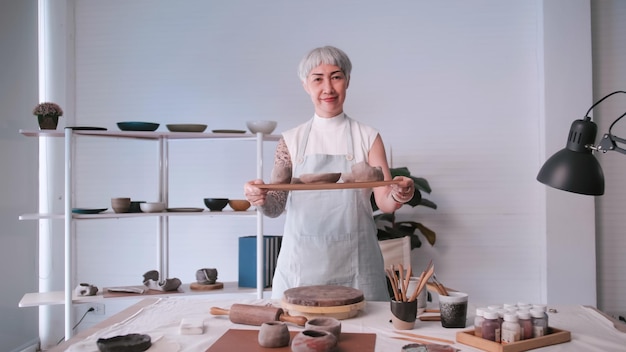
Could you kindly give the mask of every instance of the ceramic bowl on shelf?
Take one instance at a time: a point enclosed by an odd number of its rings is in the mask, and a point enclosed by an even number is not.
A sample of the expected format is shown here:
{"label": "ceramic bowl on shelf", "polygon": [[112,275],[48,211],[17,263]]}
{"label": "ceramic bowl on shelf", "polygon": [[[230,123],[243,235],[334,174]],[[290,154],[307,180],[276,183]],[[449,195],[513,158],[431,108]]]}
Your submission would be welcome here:
{"label": "ceramic bowl on shelf", "polygon": [[246,211],[251,205],[249,201],[244,199],[230,199],[228,203],[231,208],[235,211]]}
{"label": "ceramic bowl on shelf", "polygon": [[115,213],[125,213],[129,212],[131,203],[131,199],[128,197],[114,197],[116,198],[111,198],[111,206]]}
{"label": "ceramic bowl on shelf", "polygon": [[214,211],[221,211],[227,204],[228,206],[229,199],[227,198],[204,198],[204,203],[209,210]]}
{"label": "ceramic bowl on shelf", "polygon": [[143,202],[145,203],[140,203],[140,208],[142,212],[149,213],[161,212],[165,210],[167,205],[163,202]]}
{"label": "ceramic bowl on shelf", "polygon": [[172,132],[203,132],[206,130],[207,126],[206,124],[167,124],[166,126],[169,131]]}
{"label": "ceramic bowl on shelf", "polygon": [[250,131],[251,132],[257,134],[255,133],[271,134],[275,129],[277,125],[277,121],[263,120],[257,120],[255,121],[247,121],[246,123],[247,127]]}
{"label": "ceramic bowl on shelf", "polygon": [[157,130],[160,124],[156,123],[148,122],[129,121],[127,122],[118,122],[117,125],[120,130],[125,131],[153,131]]}

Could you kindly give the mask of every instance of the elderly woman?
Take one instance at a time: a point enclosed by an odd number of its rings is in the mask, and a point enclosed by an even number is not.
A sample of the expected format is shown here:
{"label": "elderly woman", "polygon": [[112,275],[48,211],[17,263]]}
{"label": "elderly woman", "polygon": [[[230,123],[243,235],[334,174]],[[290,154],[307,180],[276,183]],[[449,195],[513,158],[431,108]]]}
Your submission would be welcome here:
{"label": "elderly woman", "polygon": [[[370,198],[373,191],[377,206],[384,212],[392,212],[414,196],[414,184],[410,178],[398,176],[400,183],[389,186],[371,188],[327,190],[268,191],[255,186],[263,183],[262,179],[250,181],[244,185],[244,192],[247,199],[269,217],[277,217],[287,210],[282,244],[272,285],[273,298],[281,298],[284,291],[288,288],[311,285],[342,285],[362,290],[366,300],[390,300],[387,286],[382,255],[377,240],[377,230],[374,222]],[[385,181],[391,179],[384,146],[378,131],[351,118],[344,113],[343,106],[350,80],[351,61],[343,51],[330,45],[311,50],[300,62],[299,75],[304,89],[313,102],[315,114],[311,119],[296,127],[283,133],[276,150],[270,183],[288,183],[304,174],[335,173],[351,173],[355,164],[365,163],[371,167],[380,167]]]}

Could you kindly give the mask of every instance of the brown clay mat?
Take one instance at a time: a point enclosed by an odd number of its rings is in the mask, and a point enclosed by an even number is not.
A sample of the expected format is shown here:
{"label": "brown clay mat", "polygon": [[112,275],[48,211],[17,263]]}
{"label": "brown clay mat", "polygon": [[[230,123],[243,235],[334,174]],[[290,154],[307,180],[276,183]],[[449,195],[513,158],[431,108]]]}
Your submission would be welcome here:
{"label": "brown clay mat", "polygon": [[[180,287],[177,291],[165,291],[148,289],[147,287],[143,286],[129,286],[135,288],[140,288],[144,289],[144,293],[121,292],[113,291],[109,291],[108,288],[104,288],[103,293],[103,297],[106,298],[132,297],[141,296],[150,296],[155,295],[170,294],[183,293]],[[124,287],[115,287],[118,288],[126,288]]]}
{"label": "brown clay mat", "polygon": [[[226,333],[219,338],[206,352],[230,352],[235,351],[258,352],[291,352],[290,346],[279,348],[267,348],[261,347],[258,343],[258,330],[229,329]],[[335,352],[375,352],[375,347],[376,335],[371,333],[347,333],[343,332],[340,336],[338,347]],[[299,331],[290,331],[292,339]]]}

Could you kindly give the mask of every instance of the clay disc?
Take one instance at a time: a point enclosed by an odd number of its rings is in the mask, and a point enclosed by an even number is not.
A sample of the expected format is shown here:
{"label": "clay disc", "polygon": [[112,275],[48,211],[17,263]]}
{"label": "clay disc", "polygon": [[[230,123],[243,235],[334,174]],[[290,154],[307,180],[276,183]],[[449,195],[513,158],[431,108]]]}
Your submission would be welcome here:
{"label": "clay disc", "polygon": [[361,302],[365,299],[362,291],[354,288],[335,285],[318,285],[316,286],[305,286],[288,289],[284,293],[284,301],[291,304],[304,306],[329,307],[349,305]]}
{"label": "clay disc", "polygon": [[221,289],[224,287],[223,283],[219,282],[217,282],[213,284],[200,284],[196,282],[192,283],[190,283],[190,290],[206,291],[210,290]]}
{"label": "clay disc", "polygon": [[300,175],[300,181],[304,183],[335,183],[341,178],[341,173],[323,173],[319,174],[304,174]]}

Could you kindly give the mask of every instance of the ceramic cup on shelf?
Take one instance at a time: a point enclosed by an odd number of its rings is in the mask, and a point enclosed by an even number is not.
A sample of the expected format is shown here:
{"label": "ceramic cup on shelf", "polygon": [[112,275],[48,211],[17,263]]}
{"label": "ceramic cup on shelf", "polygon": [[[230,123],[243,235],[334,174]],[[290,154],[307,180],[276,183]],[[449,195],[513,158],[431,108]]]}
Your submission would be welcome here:
{"label": "ceramic cup on shelf", "polygon": [[445,328],[464,328],[466,325],[468,301],[468,294],[461,292],[449,292],[448,295],[439,295],[439,303],[441,319],[441,325]]}
{"label": "ceramic cup on shelf", "polygon": [[115,213],[126,213],[130,211],[131,202],[131,198],[127,197],[117,197],[111,199],[111,206]]}
{"label": "ceramic cup on shelf", "polygon": [[405,302],[407,301],[399,301],[393,300],[390,302],[391,308],[391,317],[392,323],[394,328],[400,330],[410,330],[414,328],[415,323],[417,315],[417,309],[418,301],[416,300]]}

